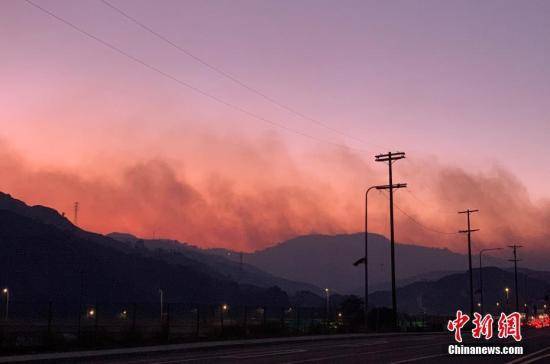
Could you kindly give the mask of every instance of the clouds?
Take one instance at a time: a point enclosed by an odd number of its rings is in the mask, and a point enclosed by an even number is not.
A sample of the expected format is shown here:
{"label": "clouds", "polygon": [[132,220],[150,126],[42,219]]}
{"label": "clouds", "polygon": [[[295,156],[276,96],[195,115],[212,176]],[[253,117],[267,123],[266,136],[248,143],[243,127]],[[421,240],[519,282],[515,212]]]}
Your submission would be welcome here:
{"label": "clouds", "polygon": [[[196,159],[207,161],[207,156],[186,155],[178,162],[158,157],[129,161],[115,173],[101,173],[107,166],[95,165],[93,171],[64,169],[33,165],[4,144],[0,144],[0,168],[7,172],[0,181],[0,189],[30,203],[49,205],[72,216],[73,201],[79,201],[81,208],[79,220],[84,228],[101,232],[124,231],[147,237],[158,236],[182,240],[205,246],[223,246],[235,249],[254,250],[300,234],[356,232],[362,230],[364,186],[385,182],[385,168],[374,169],[363,157],[347,151],[318,150],[308,152],[308,164],[302,164],[279,142],[227,144],[213,138],[195,153],[211,153],[210,159],[219,159],[209,164],[196,165]],[[476,247],[497,243],[504,246],[507,242],[527,241],[533,249],[543,249],[550,230],[545,223],[550,216],[549,202],[536,204],[531,201],[527,191],[517,178],[497,166],[484,174],[468,173],[458,167],[435,164],[428,159],[398,164],[396,168],[398,180],[409,183],[408,190],[396,191],[396,202],[401,210],[413,217],[415,221],[397,210],[396,234],[399,241],[447,247],[460,251],[464,250],[464,237],[454,234],[440,234],[433,231],[454,232],[464,227],[465,221],[456,211],[466,208],[479,208],[481,212],[473,217],[473,225],[482,229],[475,237]],[[375,232],[387,233],[387,199],[374,191],[369,201],[369,222]]]}

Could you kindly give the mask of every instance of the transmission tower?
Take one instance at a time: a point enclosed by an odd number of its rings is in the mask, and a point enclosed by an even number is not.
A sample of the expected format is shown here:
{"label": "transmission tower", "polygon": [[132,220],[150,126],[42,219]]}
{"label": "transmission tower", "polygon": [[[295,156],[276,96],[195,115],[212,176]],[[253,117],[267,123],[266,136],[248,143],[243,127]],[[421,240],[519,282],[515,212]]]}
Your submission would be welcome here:
{"label": "transmission tower", "polygon": [[75,202],[74,205],[74,225],[77,226],[78,224],[78,216],[79,202]]}

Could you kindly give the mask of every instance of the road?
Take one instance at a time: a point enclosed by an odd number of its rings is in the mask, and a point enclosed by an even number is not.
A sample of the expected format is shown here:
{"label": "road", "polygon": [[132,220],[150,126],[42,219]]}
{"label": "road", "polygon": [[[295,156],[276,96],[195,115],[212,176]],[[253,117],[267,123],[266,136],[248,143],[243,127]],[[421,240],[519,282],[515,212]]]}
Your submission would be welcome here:
{"label": "road", "polygon": [[[80,360],[71,362],[94,364],[98,363],[155,364],[202,363],[284,363],[288,364],[311,363],[441,363],[450,362],[468,363],[472,362],[499,363],[550,363],[550,328],[535,330],[523,330],[524,339],[520,344],[514,341],[501,339],[492,340],[486,345],[498,345],[523,346],[524,355],[495,355],[489,356],[447,355],[448,345],[453,343],[451,335],[443,334],[411,335],[401,335],[389,337],[378,337],[332,340],[332,339],[315,342],[275,344],[237,348],[223,348],[195,351],[160,353],[112,358],[99,358],[86,361]],[[463,344],[480,343],[480,341],[465,337]]]}

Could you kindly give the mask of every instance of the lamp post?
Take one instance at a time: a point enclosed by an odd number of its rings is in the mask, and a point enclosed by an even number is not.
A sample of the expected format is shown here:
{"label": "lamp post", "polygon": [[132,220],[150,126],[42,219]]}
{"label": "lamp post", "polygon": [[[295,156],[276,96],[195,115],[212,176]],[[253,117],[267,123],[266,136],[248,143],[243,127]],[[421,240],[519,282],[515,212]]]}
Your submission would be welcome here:
{"label": "lamp post", "polygon": [[327,327],[328,325],[329,320],[330,304],[330,292],[329,288],[325,288],[326,300],[326,317]]}
{"label": "lamp post", "polygon": [[9,311],[9,307],[10,293],[8,288],[6,287],[2,289],[2,293],[6,296],[5,316],[4,318],[6,322],[8,319]]}
{"label": "lamp post", "polygon": [[505,312],[507,308],[508,310],[509,308],[509,292],[510,290],[507,286],[504,290],[506,295],[506,303]]}
{"label": "lamp post", "polygon": [[[364,240],[365,250],[364,257],[355,262],[354,267],[362,263],[364,264],[364,323],[366,329],[368,320],[367,318],[368,310],[368,195],[370,191],[374,189],[381,190],[389,189],[389,185],[377,185],[369,187],[366,191],[365,196],[365,203]],[[393,184],[393,188],[402,188],[406,187],[406,183]]]}
{"label": "lamp post", "polygon": [[480,297],[480,302],[481,304],[480,309],[482,316],[483,314],[484,307],[483,290],[482,267],[482,253],[489,251],[503,250],[502,249],[504,248],[486,248],[488,249],[484,249],[480,250],[479,255],[479,267]]}
{"label": "lamp post", "polygon": [[362,263],[364,264],[364,319],[365,329],[367,326],[368,302],[368,195],[371,190],[376,189],[381,190],[387,187],[384,185],[376,185],[368,188],[365,193],[365,210],[364,225],[365,229],[364,234],[364,247],[365,251],[364,253],[364,257],[355,262],[354,265],[356,266]]}
{"label": "lamp post", "polygon": [[224,328],[224,312],[226,312],[229,308],[230,307],[226,304],[222,304],[221,306],[220,313],[220,318],[221,332],[223,336]]}

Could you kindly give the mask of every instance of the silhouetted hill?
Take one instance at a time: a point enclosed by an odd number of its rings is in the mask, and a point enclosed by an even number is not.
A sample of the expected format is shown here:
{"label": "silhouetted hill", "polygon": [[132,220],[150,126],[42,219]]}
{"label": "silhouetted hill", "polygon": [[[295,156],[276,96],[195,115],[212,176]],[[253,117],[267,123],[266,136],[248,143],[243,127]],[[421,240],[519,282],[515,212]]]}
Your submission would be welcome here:
{"label": "silhouetted hill", "polygon": [[192,245],[174,240],[160,239],[140,239],[130,234],[124,233],[113,233],[106,235],[118,241],[131,244],[132,247],[137,244],[153,253],[158,257],[172,263],[193,266],[197,269],[215,272],[221,276],[229,279],[241,284],[245,284],[268,288],[276,285],[291,295],[299,291],[321,292],[321,289],[311,284],[304,283],[281,278],[265,272],[254,266],[245,263],[241,265],[239,261],[232,260],[223,255],[216,255]]}
{"label": "silhouetted hill", "polygon": [[[84,302],[158,302],[158,288],[164,289],[168,300],[192,303],[218,304],[224,302],[236,304],[265,305],[288,305],[287,294],[278,289],[268,289],[246,284],[239,284],[199,263],[182,264],[177,252],[154,252],[126,243],[121,243],[104,236],[80,230],[52,209],[41,207],[31,207],[2,193],[0,208],[0,284],[10,286],[12,300],[32,302],[52,300],[78,302],[81,288]],[[171,254],[173,259],[166,259]]]}
{"label": "silhouetted hill", "polygon": [[0,209],[14,212],[18,214],[41,222],[47,224],[53,225],[61,229],[75,229],[74,225],[67,219],[60,214],[55,210],[51,208],[39,205],[33,206],[29,206],[23,202],[14,198],[10,195],[2,192],[0,192]]}
{"label": "silhouetted hill", "polygon": [[[352,263],[364,255],[364,234],[359,233],[333,236],[323,235],[310,235],[297,237],[260,251],[244,255],[244,261],[274,275],[293,280],[301,280],[323,288],[327,287],[344,294],[362,293],[363,283],[363,266],[354,267]],[[408,284],[414,277],[433,276],[438,278],[454,271],[462,271],[467,269],[467,256],[442,249],[397,243],[396,248],[396,275],[398,280]],[[369,234],[369,281],[371,288],[386,287],[390,275],[389,241],[383,236],[376,234]],[[485,264],[501,266],[510,265],[506,262],[487,255],[484,258]],[[213,249],[213,253],[225,255],[237,259],[237,253],[221,249]]]}
{"label": "silhouetted hill", "polygon": [[[398,308],[401,312],[417,313],[450,314],[461,308],[464,312],[469,312],[469,274],[465,272],[449,275],[432,282],[418,282],[407,285],[397,290]],[[485,267],[483,272],[484,302],[487,310],[496,310],[496,301],[505,306],[507,301],[504,288],[510,287],[509,304],[511,308],[515,308],[514,277],[513,271],[505,270],[494,267]],[[525,302],[531,310],[533,304],[545,301],[550,293],[550,280],[534,278],[534,271],[530,271],[531,275],[518,272],[518,281],[521,312]],[[379,291],[369,295],[369,303],[374,306],[391,306],[391,291]],[[474,268],[474,289],[476,293],[475,303],[479,303],[479,270]],[[537,272],[541,275],[548,275],[550,272]]]}

